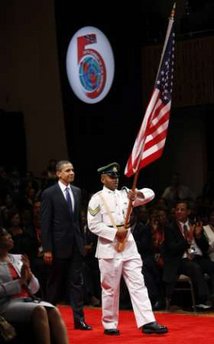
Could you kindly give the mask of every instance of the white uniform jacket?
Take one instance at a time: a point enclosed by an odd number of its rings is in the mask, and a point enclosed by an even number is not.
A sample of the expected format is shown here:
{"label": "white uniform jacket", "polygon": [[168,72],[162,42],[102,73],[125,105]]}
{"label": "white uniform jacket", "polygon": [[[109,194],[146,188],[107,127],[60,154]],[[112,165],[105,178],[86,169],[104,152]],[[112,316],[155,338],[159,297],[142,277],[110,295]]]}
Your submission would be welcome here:
{"label": "white uniform jacket", "polygon": [[[116,232],[103,200],[102,197],[103,197],[113,218],[116,225],[119,226],[124,224],[129,201],[127,195],[128,189],[124,188],[112,191],[104,186],[102,190],[93,195],[90,201],[89,201],[87,218],[88,222],[88,227],[91,232],[98,236],[96,252],[95,256],[98,258],[110,259],[123,257],[124,258],[134,257],[138,256],[137,248],[132,234],[130,228],[127,235],[125,249],[120,253],[118,253],[115,247],[117,245]],[[133,207],[146,204],[152,200],[155,195],[152,189],[144,188],[138,191],[144,194],[144,198],[139,197],[132,203]]]}

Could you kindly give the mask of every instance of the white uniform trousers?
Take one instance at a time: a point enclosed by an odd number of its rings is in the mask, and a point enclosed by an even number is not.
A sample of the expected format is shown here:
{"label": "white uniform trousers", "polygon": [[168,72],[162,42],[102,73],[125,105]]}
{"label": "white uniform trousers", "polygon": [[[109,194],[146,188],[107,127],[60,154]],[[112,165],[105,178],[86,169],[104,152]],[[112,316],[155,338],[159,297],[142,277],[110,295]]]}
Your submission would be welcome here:
{"label": "white uniform trousers", "polygon": [[144,278],[142,272],[142,261],[140,257],[131,258],[105,259],[99,259],[99,265],[101,274],[102,298],[102,322],[104,329],[114,329],[118,327],[119,311],[120,283],[121,277],[122,275],[129,291],[131,301],[138,329],[145,324],[155,321],[155,319],[149,298],[147,289],[144,282]]}

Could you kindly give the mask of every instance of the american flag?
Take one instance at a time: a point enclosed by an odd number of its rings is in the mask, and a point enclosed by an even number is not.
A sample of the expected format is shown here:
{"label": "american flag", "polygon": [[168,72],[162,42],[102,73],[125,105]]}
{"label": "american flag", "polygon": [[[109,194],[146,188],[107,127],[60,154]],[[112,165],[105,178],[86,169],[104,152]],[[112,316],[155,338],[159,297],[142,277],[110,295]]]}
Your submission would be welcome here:
{"label": "american flag", "polygon": [[175,7],[174,5],[169,21],[167,32],[157,75],[153,92],[136,139],[132,151],[125,168],[125,175],[130,177],[141,169],[160,157],[162,155],[166,139],[169,121],[171,105],[171,99],[173,82],[174,62],[175,40],[175,35],[173,30]]}

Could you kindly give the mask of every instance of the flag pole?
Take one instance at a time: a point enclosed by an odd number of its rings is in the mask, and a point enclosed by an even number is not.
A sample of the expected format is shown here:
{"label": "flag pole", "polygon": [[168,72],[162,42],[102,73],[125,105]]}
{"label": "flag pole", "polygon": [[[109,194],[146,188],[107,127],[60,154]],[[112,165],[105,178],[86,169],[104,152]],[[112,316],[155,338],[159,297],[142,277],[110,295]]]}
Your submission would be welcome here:
{"label": "flag pole", "polygon": [[[127,225],[128,225],[130,221],[130,217],[132,210],[132,202],[129,198],[129,202],[127,211],[125,221],[125,227],[127,227]],[[133,182],[132,187],[132,188],[133,193],[136,189],[137,182],[139,174],[139,170],[135,173]]]}
{"label": "flag pole", "polygon": [[[129,227],[130,218],[132,211],[133,207],[132,206],[132,202],[129,198],[128,208],[127,209],[125,220],[124,227],[127,228]],[[122,241],[118,241],[117,246],[116,244],[116,249],[118,252],[122,252],[124,250],[127,237]],[[139,174],[139,170],[134,174],[133,184],[132,185],[132,189],[130,189],[134,192],[136,189],[137,182]],[[127,234],[128,236],[128,233]]]}
{"label": "flag pole", "polygon": [[164,43],[164,46],[163,47],[160,61],[157,74],[156,79],[155,83],[156,81],[157,83],[157,78],[159,74],[163,59],[167,45],[171,29],[172,25],[173,25],[175,13],[176,7],[176,1],[173,5],[173,7],[170,15],[169,20],[166,36]]}

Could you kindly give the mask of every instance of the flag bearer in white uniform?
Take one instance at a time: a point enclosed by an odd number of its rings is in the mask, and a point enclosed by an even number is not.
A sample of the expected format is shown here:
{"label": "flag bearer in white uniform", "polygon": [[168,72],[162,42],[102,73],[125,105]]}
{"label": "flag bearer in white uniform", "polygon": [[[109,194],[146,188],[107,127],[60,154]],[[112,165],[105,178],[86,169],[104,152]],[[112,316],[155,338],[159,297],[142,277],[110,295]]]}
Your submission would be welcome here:
{"label": "flag bearer in white uniform", "polygon": [[[154,193],[151,189],[145,188],[134,192],[125,188],[118,190],[119,176],[119,164],[114,162],[97,170],[100,175],[103,186],[102,190],[94,194],[89,202],[88,209],[88,226],[91,232],[98,236],[98,240],[96,252],[96,257],[98,258],[101,277],[102,297],[102,322],[104,329],[104,334],[109,335],[119,335],[118,325],[119,311],[119,296],[121,275],[123,277],[128,288],[138,328],[141,328],[143,333],[150,333],[163,334],[169,331],[166,327],[157,323],[153,313],[142,273],[142,261],[137,249],[133,236],[129,228],[125,228],[124,224],[129,201],[130,198],[133,207],[145,204],[154,199]],[[125,244],[123,250],[118,252],[118,242],[125,240]]]}

